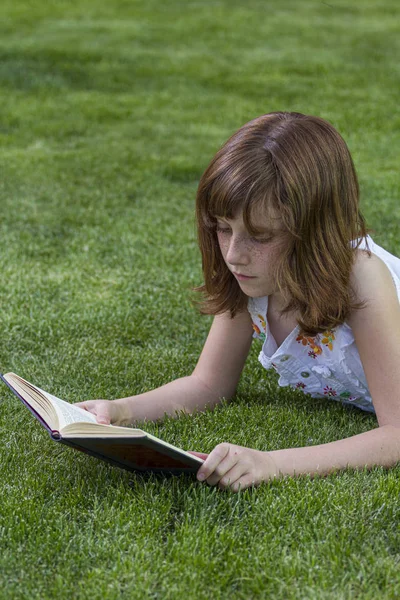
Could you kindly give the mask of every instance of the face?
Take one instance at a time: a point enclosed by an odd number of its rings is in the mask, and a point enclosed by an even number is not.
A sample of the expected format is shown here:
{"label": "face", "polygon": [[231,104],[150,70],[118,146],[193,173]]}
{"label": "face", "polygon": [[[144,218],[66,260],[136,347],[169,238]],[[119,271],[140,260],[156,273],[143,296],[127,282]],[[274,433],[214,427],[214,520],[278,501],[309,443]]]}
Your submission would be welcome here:
{"label": "face", "polygon": [[250,297],[259,297],[277,294],[276,277],[276,266],[284,243],[282,226],[280,218],[263,218],[255,219],[261,232],[255,237],[247,230],[243,220],[243,215],[239,214],[236,218],[232,219],[217,216],[217,235],[220,249],[225,263],[236,279],[243,293]]}

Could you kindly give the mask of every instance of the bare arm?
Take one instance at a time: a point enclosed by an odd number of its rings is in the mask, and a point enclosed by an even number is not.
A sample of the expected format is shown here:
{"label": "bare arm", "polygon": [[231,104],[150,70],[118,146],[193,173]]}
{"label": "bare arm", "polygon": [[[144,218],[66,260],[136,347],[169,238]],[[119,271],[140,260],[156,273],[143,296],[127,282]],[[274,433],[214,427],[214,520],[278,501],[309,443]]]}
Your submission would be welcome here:
{"label": "bare arm", "polygon": [[389,271],[382,261],[374,256],[370,259],[361,253],[353,268],[352,281],[359,300],[365,300],[367,304],[365,308],[353,312],[349,319],[362,362],[379,423],[379,428],[349,438],[310,447],[284,449],[264,452],[223,443],[216,447],[199,470],[198,479],[206,479],[210,485],[229,486],[236,492],[239,486],[244,487],[284,475],[294,476],[303,474],[322,475],[348,467],[359,468],[377,466],[391,467],[400,462],[400,347],[398,343],[400,336],[400,309],[398,297]]}
{"label": "bare arm", "polygon": [[382,260],[373,255],[369,259],[365,254],[360,252],[352,269],[351,281],[359,299],[365,300],[367,304],[364,309],[353,311],[348,321],[352,328],[371,394],[380,428],[345,439],[317,446],[274,451],[269,453],[281,473],[291,475],[303,473],[323,474],[346,467],[371,467],[375,465],[390,467],[400,461],[400,349],[398,341],[400,337],[400,305],[390,272]]}
{"label": "bare arm", "polygon": [[298,476],[303,474],[323,476],[340,469],[349,467],[360,468],[378,466],[391,467],[400,461],[400,427],[386,425],[377,429],[345,439],[312,447],[294,448],[272,451],[261,451],[225,443],[219,444],[208,457],[197,473],[197,478],[202,481],[206,480],[209,485],[217,485],[222,488],[229,488],[235,491],[273,479],[285,476]]}
{"label": "bare arm", "polygon": [[349,467],[358,468],[378,466],[391,467],[400,461],[400,427],[385,425],[376,429],[344,439],[325,444],[308,447],[286,449],[268,452],[269,457],[273,460],[275,467],[274,475],[279,476],[289,475],[294,476],[304,474],[317,475],[325,475],[333,471]]}
{"label": "bare arm", "polygon": [[177,379],[161,387],[139,395],[111,401],[92,401],[81,403],[81,407],[95,413],[99,421],[104,416],[106,422],[122,425],[127,425],[135,421],[156,420],[168,415],[174,416],[180,411],[191,413],[195,411],[213,407],[223,398],[230,399],[235,392],[252,340],[252,326],[250,317],[247,311],[239,314],[232,320],[227,313],[215,317],[199,360],[193,372],[190,376]]}

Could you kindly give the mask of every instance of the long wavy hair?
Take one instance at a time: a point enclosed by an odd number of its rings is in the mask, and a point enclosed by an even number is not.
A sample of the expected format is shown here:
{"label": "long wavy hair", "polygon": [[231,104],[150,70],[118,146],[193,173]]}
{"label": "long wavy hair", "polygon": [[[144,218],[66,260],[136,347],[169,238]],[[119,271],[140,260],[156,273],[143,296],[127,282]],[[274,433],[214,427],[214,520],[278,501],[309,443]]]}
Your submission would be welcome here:
{"label": "long wavy hair", "polygon": [[362,308],[365,304],[355,302],[355,294],[350,285],[350,276],[356,249],[371,230],[367,228],[359,207],[359,186],[351,155],[344,140],[330,124],[321,118],[290,112],[274,112],[259,117],[247,123],[231,136],[211,161],[200,180],[196,200],[196,212],[199,245],[201,250],[204,284],[195,290],[202,293],[200,312],[214,315],[229,311],[232,316],[246,308],[248,298],[241,290],[236,280],[225,264],[218,243],[216,229],[216,216],[231,219],[242,211],[245,224],[251,235],[257,234],[257,226],[252,220],[253,209],[275,210],[281,216],[285,239],[277,267],[277,287],[286,302],[281,314],[296,312],[301,330],[308,335],[315,335],[343,323],[353,309]]}

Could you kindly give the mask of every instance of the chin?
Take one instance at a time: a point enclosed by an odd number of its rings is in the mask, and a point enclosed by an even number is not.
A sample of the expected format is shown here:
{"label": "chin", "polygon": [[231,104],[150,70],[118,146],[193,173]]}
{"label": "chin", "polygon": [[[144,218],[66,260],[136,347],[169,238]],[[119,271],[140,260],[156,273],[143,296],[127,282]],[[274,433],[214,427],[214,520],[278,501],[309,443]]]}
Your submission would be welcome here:
{"label": "chin", "polygon": [[267,292],[259,292],[261,293],[246,294],[250,297],[254,298],[258,298],[268,296],[271,294]]}
{"label": "chin", "polygon": [[247,297],[252,298],[259,298],[271,295],[272,292],[270,291],[246,291],[242,289],[242,291]]}

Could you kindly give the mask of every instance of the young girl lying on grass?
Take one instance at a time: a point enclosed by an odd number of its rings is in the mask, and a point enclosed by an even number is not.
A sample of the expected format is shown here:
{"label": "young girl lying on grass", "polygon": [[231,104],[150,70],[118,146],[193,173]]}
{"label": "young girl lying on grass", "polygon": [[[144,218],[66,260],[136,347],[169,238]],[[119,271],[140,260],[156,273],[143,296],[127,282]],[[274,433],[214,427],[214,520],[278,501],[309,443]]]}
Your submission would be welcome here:
{"label": "young girl lying on grass", "polygon": [[204,276],[202,313],[216,315],[194,373],[145,394],[111,401],[97,400],[80,403],[81,407],[95,414],[98,422],[126,425],[138,420],[155,420],[182,410],[190,412],[214,406],[223,398],[230,399],[234,393],[254,336],[264,341],[259,360],[266,369],[274,368],[280,376],[279,385],[300,389],[315,397],[336,400],[377,414],[379,428],[342,440],[310,447],[263,451],[222,443],[215,447],[197,473],[198,480],[236,491],[283,475],[324,474],[345,467],[394,466],[400,458],[400,261],[372,241],[359,208],[359,188],[351,156],[343,139],[329,123],[321,119],[296,113],[271,113],[252,120],[237,131],[216,154],[200,180],[197,196],[197,221]]}

